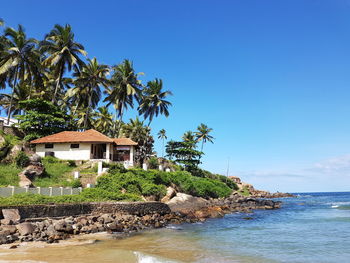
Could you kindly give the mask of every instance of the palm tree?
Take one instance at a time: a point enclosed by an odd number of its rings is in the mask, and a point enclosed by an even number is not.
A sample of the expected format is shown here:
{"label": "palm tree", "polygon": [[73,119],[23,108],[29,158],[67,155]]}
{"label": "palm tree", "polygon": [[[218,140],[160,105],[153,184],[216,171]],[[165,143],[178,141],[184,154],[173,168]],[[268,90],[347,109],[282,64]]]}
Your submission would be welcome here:
{"label": "palm tree", "polygon": [[156,79],[147,83],[147,86],[143,93],[142,99],[141,103],[139,107],[139,113],[144,115],[145,119],[149,118],[149,126],[152,121],[154,116],[158,117],[158,114],[162,114],[168,117],[169,115],[168,107],[172,105],[169,101],[165,100],[166,96],[172,95],[172,91],[162,91],[163,83],[161,79]]}
{"label": "palm tree", "polygon": [[106,106],[113,104],[119,118],[120,122],[122,122],[122,118],[125,110],[129,107],[133,108],[135,98],[139,102],[141,83],[137,76],[144,74],[142,73],[134,73],[133,65],[131,61],[125,59],[121,64],[117,65],[112,68],[114,72],[111,78],[111,87],[106,89],[105,94],[106,92],[107,96],[103,102],[108,102]]}
{"label": "palm tree", "polygon": [[191,131],[188,131],[184,133],[182,137],[183,141],[188,144],[189,148],[194,149],[196,146],[195,134]]}
{"label": "palm tree", "polygon": [[202,141],[201,148],[201,153],[203,150],[204,143],[209,142],[213,143],[213,139],[215,139],[210,134],[213,130],[214,129],[210,128],[206,125],[202,123],[197,127],[197,131],[195,133],[196,137],[196,141],[198,142]]}
{"label": "palm tree", "polygon": [[167,139],[166,133],[165,129],[161,129],[158,133],[157,136],[158,134],[158,139],[162,139],[162,159],[164,156],[164,140]]}
{"label": "palm tree", "polygon": [[85,118],[84,125],[86,125],[89,117],[89,113],[91,109],[95,109],[101,97],[101,86],[106,87],[108,86],[109,82],[107,78],[107,74],[109,71],[108,66],[106,65],[99,64],[95,58],[91,59],[93,60],[88,59],[88,63],[82,67],[81,71],[77,71],[72,75],[77,78],[74,80],[75,87],[68,90],[66,97],[72,99],[71,102],[77,106],[77,108],[85,109]]}
{"label": "palm tree", "polygon": [[3,26],[4,24],[4,20],[0,18],[0,26]]}
{"label": "palm tree", "polygon": [[20,101],[26,100],[30,98],[30,84],[29,86],[27,82],[22,82],[16,86],[12,94],[1,93],[0,96],[0,106],[8,113],[10,112],[11,114],[16,115],[21,114],[21,110],[19,104]]}
{"label": "palm tree", "polygon": [[5,29],[4,34],[6,38],[3,42],[3,52],[1,52],[0,63],[0,78],[3,82],[5,78],[9,84],[12,88],[12,91],[9,103],[7,123],[9,123],[10,118],[12,110],[12,101],[14,92],[19,80],[22,81],[27,81],[31,82],[35,74],[37,74],[40,60],[39,59],[40,55],[36,47],[38,41],[32,38],[27,39],[24,29],[21,25],[18,25],[18,30],[9,27]]}
{"label": "palm tree", "polygon": [[71,71],[73,66],[77,71],[78,67],[82,67],[84,63],[80,57],[80,55],[87,56],[83,46],[79,43],[75,42],[74,38],[74,34],[70,25],[63,26],[56,24],[49,34],[45,35],[45,40],[40,43],[40,47],[42,52],[48,54],[48,57],[43,61],[43,65],[51,67],[54,69],[56,80],[56,85],[55,90],[53,94],[52,100],[53,104],[56,100],[56,95],[58,92],[64,74],[66,70]]}
{"label": "palm tree", "polygon": [[104,106],[105,107],[99,107],[96,113],[96,119],[94,125],[97,130],[107,135],[109,135],[113,132],[110,131],[113,129],[114,122],[113,124],[113,115],[109,113],[108,108]]}

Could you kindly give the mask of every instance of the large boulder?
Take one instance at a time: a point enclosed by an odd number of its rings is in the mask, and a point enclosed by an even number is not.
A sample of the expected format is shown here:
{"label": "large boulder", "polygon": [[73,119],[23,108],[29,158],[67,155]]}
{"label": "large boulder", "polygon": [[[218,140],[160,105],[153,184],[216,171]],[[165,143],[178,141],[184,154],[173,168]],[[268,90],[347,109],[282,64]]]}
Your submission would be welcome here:
{"label": "large boulder", "polygon": [[29,159],[31,163],[40,163],[41,161],[41,156],[37,154],[34,154],[30,156]]}
{"label": "large boulder", "polygon": [[45,169],[44,168],[42,164],[39,164],[35,165],[30,165],[25,168],[23,172],[29,179],[33,179],[37,177],[41,177],[43,174]]}
{"label": "large boulder", "polygon": [[177,193],[175,197],[174,197],[168,202],[167,203],[172,212],[179,212],[184,214],[188,214],[189,212],[199,210],[205,207],[209,206],[209,201],[199,197],[194,197],[190,195],[182,193]]}
{"label": "large boulder", "polygon": [[27,235],[32,234],[35,230],[35,225],[32,224],[28,222],[24,222],[26,223],[23,223],[16,225],[18,232],[19,230],[20,235],[24,236]]}
{"label": "large boulder", "polygon": [[21,219],[21,217],[18,209],[2,209],[2,214],[5,220],[8,220],[12,222],[19,222]]}
{"label": "large boulder", "polygon": [[165,203],[169,202],[171,198],[172,198],[176,195],[176,191],[173,187],[169,187],[168,186],[167,191],[166,195],[161,199],[161,202]]}

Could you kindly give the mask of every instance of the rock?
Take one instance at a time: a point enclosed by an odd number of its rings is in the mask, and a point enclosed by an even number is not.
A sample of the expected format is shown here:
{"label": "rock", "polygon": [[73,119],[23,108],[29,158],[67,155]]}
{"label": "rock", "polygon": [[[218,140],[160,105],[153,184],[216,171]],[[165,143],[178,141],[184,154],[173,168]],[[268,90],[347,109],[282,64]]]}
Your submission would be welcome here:
{"label": "rock", "polygon": [[3,225],[12,225],[13,223],[13,221],[9,219],[2,219],[1,221],[0,219],[0,223]]}
{"label": "rock", "polygon": [[21,218],[20,214],[18,209],[2,209],[2,212],[4,219],[9,220],[11,220],[13,222],[19,222]]}
{"label": "rock", "polygon": [[2,227],[1,225],[1,230],[3,231],[7,231],[11,234],[12,234],[16,233],[17,229],[15,225],[3,225]]}
{"label": "rock", "polygon": [[41,156],[38,155],[38,154],[34,154],[30,156],[29,159],[31,163],[37,163],[41,162]]}
{"label": "rock", "polygon": [[33,233],[35,229],[35,225],[32,224],[28,222],[24,222],[26,223],[22,223],[17,225],[16,226],[19,232],[22,236],[28,235]]}
{"label": "rock", "polygon": [[180,212],[186,214],[192,211],[198,210],[202,208],[206,207],[210,204],[209,203],[208,201],[202,198],[196,197],[194,197],[190,195],[182,193],[177,193],[175,197],[174,197],[168,202],[167,203],[172,212]]}
{"label": "rock", "polygon": [[165,203],[169,202],[171,198],[173,198],[176,194],[176,192],[174,188],[173,187],[169,187],[168,186],[167,191],[166,195],[161,199],[161,202]]}
{"label": "rock", "polygon": [[25,172],[22,172],[18,175],[20,179],[19,184],[20,187],[33,187],[32,181],[27,178],[24,173]]}
{"label": "rock", "polygon": [[113,232],[123,232],[124,229],[122,225],[117,223],[118,222],[112,222],[114,223],[107,224],[107,229]]}
{"label": "rock", "polygon": [[41,177],[43,174],[45,169],[44,168],[42,164],[40,164],[32,165],[34,164],[27,166],[23,172],[25,176],[31,180],[32,180],[37,177]]}

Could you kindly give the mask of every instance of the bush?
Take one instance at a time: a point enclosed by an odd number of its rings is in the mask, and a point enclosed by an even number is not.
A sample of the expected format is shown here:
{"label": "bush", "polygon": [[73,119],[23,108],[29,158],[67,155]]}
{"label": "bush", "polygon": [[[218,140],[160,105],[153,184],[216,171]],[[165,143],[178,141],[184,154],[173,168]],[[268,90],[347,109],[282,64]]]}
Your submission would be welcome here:
{"label": "bush", "polygon": [[82,187],[82,185],[79,179],[74,179],[71,183],[71,187],[73,188],[77,188]]}
{"label": "bush", "polygon": [[53,156],[47,156],[45,157],[41,160],[45,163],[60,163],[61,161],[61,160]]}
{"label": "bush", "polygon": [[67,162],[70,167],[76,167],[76,164],[74,160],[68,160]]}
{"label": "bush", "polygon": [[16,165],[19,167],[26,167],[29,163],[29,157],[22,151],[18,152],[18,153],[15,158]]}
{"label": "bush", "polygon": [[125,165],[117,163],[115,164],[110,164],[109,167],[109,173],[119,173],[117,172],[123,173],[127,172],[127,169],[123,166]]}
{"label": "bush", "polygon": [[159,166],[158,159],[157,157],[151,157],[148,161],[149,170],[150,169],[158,169],[158,164]]}

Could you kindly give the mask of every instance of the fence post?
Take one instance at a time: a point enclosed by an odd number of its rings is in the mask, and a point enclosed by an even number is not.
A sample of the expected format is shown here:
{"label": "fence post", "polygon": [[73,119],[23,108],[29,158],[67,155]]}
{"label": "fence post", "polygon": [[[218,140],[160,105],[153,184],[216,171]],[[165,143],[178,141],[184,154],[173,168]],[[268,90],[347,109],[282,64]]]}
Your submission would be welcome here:
{"label": "fence post", "polygon": [[12,188],[11,194],[13,197],[15,190],[15,186],[10,186],[10,188]]}
{"label": "fence post", "polygon": [[73,186],[71,189],[71,195],[73,195]]}
{"label": "fence post", "polygon": [[49,195],[51,198],[52,195],[52,191],[53,193],[52,189],[53,191],[52,187],[49,187]]}
{"label": "fence post", "polygon": [[82,191],[82,187],[77,188],[79,189],[79,190],[80,195]]}
{"label": "fence post", "polygon": [[63,194],[63,187],[60,187],[61,193],[61,197]]}
{"label": "fence post", "polygon": [[41,187],[37,187],[37,193],[40,194],[41,194]]}
{"label": "fence post", "polygon": [[24,192],[28,193],[29,189],[29,187],[27,186],[25,187],[26,191]]}

